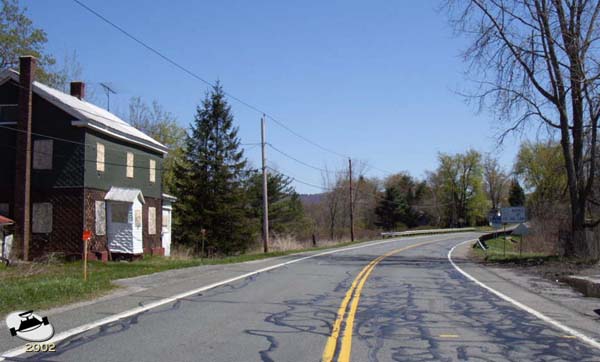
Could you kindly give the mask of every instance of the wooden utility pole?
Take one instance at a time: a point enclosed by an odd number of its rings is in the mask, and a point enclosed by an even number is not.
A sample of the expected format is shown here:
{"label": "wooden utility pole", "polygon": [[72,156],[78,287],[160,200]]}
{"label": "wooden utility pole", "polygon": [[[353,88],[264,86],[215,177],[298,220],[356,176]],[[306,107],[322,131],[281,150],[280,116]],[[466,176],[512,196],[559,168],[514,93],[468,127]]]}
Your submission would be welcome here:
{"label": "wooden utility pole", "polygon": [[263,245],[264,253],[268,253],[269,235],[269,230],[268,207],[268,186],[267,188],[268,177],[266,163],[266,146],[265,115],[261,119],[261,135],[262,157],[262,165],[263,187]]}
{"label": "wooden utility pole", "polygon": [[36,58],[29,56],[20,57],[19,91],[18,112],[19,116],[16,128],[20,131],[16,135],[16,144],[17,148],[16,152],[15,171],[16,178],[14,195],[15,199],[15,218],[17,229],[17,240],[22,243],[23,260],[29,260],[29,255],[31,232],[31,175],[32,153],[32,105],[33,99],[32,92],[36,69]]}
{"label": "wooden utility pole", "polygon": [[350,230],[351,240],[353,243],[354,239],[354,214],[353,216],[354,208],[353,192],[352,177],[352,161],[350,157],[349,159],[349,182],[350,204]]}

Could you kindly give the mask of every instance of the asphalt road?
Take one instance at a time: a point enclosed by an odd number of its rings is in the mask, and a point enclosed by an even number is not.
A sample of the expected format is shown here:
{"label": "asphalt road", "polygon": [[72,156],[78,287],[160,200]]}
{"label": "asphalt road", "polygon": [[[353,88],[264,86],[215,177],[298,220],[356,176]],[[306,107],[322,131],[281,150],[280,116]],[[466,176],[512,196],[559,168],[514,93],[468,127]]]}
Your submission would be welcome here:
{"label": "asphalt road", "polygon": [[600,361],[600,351],[591,347],[504,301],[470,281],[454,269],[447,259],[448,250],[461,241],[473,238],[473,234],[458,234],[399,239],[393,242],[316,257],[256,275],[85,333],[58,343],[55,352],[21,355],[17,360],[82,361],[318,361],[323,359],[367,361]]}

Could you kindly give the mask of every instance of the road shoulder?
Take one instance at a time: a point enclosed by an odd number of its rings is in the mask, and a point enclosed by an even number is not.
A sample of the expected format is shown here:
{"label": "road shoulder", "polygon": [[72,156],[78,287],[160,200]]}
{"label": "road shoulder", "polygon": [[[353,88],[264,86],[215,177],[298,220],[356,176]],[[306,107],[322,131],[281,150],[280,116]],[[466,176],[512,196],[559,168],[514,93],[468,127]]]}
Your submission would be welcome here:
{"label": "road shoulder", "polygon": [[600,307],[600,299],[585,297],[564,284],[557,282],[553,283],[536,275],[528,273],[521,269],[512,269],[487,265],[472,261],[468,256],[473,243],[466,243],[457,247],[452,254],[452,260],[464,271],[485,285],[571,328],[575,329],[596,340],[600,340],[600,318],[592,311]]}

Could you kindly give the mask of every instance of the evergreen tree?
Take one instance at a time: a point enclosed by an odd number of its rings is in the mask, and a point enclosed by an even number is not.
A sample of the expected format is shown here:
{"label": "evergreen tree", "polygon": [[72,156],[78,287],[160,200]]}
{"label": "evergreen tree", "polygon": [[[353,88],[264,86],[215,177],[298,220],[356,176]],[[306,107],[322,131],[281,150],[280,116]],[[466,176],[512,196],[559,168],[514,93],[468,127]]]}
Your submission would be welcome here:
{"label": "evergreen tree", "polygon": [[379,203],[375,210],[377,217],[376,225],[383,228],[384,230],[391,231],[399,227],[413,226],[416,218],[406,198],[398,187],[393,186],[386,188],[384,198]]}
{"label": "evergreen tree", "polygon": [[523,206],[525,203],[525,194],[523,189],[520,185],[518,181],[519,180],[513,179],[510,189],[509,194],[509,202],[510,206]]}
{"label": "evergreen tree", "polygon": [[175,205],[176,239],[181,242],[198,247],[204,229],[206,234],[205,246],[224,254],[243,252],[253,240],[254,236],[249,217],[250,213],[244,187],[247,178],[246,163],[238,136],[238,128],[233,126],[233,117],[221,85],[217,83],[198,108],[190,133],[186,139],[185,154],[175,167],[175,191],[178,201]]}
{"label": "evergreen tree", "polygon": [[[267,174],[267,182],[269,209],[269,227],[271,232],[282,234],[297,234],[303,231],[307,226],[308,221],[305,217],[303,207],[299,196],[291,185],[292,180],[287,176],[275,172]],[[263,207],[262,173],[254,171],[248,181],[248,193],[249,201],[255,223],[259,232],[262,230]]]}

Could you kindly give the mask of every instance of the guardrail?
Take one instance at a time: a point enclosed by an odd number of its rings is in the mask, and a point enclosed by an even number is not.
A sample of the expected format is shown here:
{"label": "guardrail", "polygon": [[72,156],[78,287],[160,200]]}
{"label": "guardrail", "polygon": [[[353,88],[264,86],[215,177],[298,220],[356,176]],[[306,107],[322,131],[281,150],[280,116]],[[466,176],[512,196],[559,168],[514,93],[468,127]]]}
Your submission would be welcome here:
{"label": "guardrail", "polygon": [[480,236],[475,244],[473,244],[473,248],[476,248],[478,245],[482,250],[487,250],[488,248],[486,241],[492,239],[496,238],[500,236],[506,236],[511,235],[511,234],[516,227],[516,226],[513,225],[505,230],[497,230]]}
{"label": "guardrail", "polygon": [[382,238],[393,237],[405,236],[416,235],[439,234],[444,233],[463,232],[470,231],[476,231],[476,229],[471,227],[465,228],[457,228],[437,229],[415,230],[411,231],[395,232],[382,232],[381,235]]}

